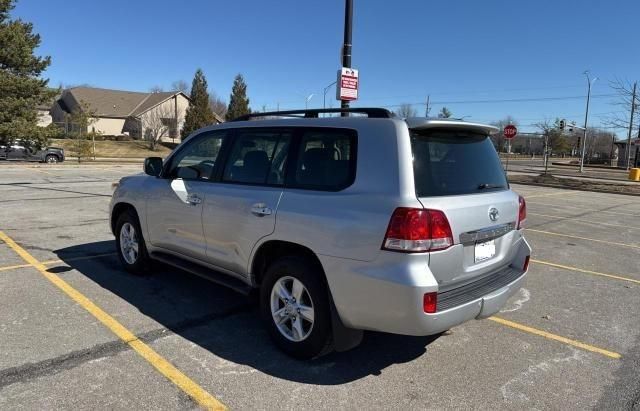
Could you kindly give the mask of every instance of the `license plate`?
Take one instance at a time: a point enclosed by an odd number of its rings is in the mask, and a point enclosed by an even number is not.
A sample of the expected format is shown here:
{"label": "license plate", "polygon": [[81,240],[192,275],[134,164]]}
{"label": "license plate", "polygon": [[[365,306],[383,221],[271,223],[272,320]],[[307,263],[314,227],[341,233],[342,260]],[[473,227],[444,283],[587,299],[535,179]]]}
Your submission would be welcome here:
{"label": "license plate", "polygon": [[475,263],[477,263],[491,258],[496,254],[495,240],[488,241],[476,243],[475,248]]}

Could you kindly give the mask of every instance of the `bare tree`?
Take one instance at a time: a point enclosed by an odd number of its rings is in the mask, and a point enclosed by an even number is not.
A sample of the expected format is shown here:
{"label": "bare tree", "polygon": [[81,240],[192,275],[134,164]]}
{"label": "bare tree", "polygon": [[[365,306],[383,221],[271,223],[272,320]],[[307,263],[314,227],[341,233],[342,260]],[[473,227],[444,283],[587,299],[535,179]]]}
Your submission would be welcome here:
{"label": "bare tree", "polygon": [[568,153],[571,148],[570,142],[560,129],[559,126],[559,118],[552,121],[550,119],[546,119],[533,125],[539,129],[545,140],[545,145],[549,152],[562,153]]}
{"label": "bare tree", "polygon": [[149,88],[149,92],[154,93],[159,93],[164,91],[163,87],[158,85],[155,85]]}
{"label": "bare tree", "polygon": [[219,97],[215,91],[211,90],[209,93],[209,101],[211,110],[216,114],[223,118],[225,117],[227,111],[228,105],[223,99]]}
{"label": "bare tree", "polygon": [[174,138],[179,138],[179,132],[178,127],[184,118],[184,114],[182,110],[178,109],[176,114],[176,109],[174,105],[164,103],[142,114],[138,120],[142,128],[144,139],[149,142],[149,149],[155,151],[159,142],[163,137],[168,136]]}
{"label": "bare tree", "polygon": [[507,115],[504,119],[491,123],[493,125],[501,130],[497,133],[490,136],[490,137],[495,147],[498,152],[503,152],[506,146],[506,140],[503,133],[504,127],[511,124],[517,126],[518,122],[510,115]]}
{"label": "bare tree", "polygon": [[191,94],[190,93],[190,87],[186,81],[182,80],[177,80],[173,82],[172,81],[171,88],[173,91],[179,91],[184,93],[187,95]]}
{"label": "bare tree", "polygon": [[[626,80],[617,79],[611,82],[610,81],[610,86],[618,96],[613,105],[620,109],[620,110],[613,113],[604,120],[603,123],[609,126],[629,130],[633,94],[634,82]],[[640,96],[636,95],[635,100],[635,108],[636,114],[632,126],[632,136],[633,134],[633,129],[638,129],[638,137],[640,137],[640,116],[637,115],[640,107]],[[636,92],[640,95],[640,87]]]}
{"label": "bare tree", "polygon": [[416,117],[417,116],[417,112],[414,107],[410,104],[406,103],[402,103],[397,111],[397,115],[402,118]]}

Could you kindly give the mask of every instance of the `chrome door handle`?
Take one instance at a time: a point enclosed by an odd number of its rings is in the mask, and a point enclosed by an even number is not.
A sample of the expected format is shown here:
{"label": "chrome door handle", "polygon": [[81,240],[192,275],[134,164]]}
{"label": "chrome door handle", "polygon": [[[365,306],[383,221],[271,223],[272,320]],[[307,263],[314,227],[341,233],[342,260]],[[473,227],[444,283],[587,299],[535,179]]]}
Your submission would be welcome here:
{"label": "chrome door handle", "polygon": [[254,204],[251,208],[251,213],[255,215],[260,217],[270,215],[272,214],[272,211],[266,204],[262,203],[257,203],[259,204]]}
{"label": "chrome door handle", "polygon": [[187,202],[192,205],[202,204],[202,199],[198,196],[194,194],[189,194],[187,198]]}

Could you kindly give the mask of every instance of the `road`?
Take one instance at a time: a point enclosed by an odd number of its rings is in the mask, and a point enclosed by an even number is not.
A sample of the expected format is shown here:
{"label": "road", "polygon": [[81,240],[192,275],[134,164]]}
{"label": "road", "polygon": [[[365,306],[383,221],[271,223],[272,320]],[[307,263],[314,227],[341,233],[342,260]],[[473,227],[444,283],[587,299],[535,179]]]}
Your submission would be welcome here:
{"label": "road", "polygon": [[[593,167],[588,166],[584,168],[584,172],[580,173],[577,166],[560,165],[561,162],[566,162],[566,160],[553,158],[549,163],[547,170],[548,173],[557,176],[585,177],[595,179],[606,181],[628,181],[628,171],[621,169],[612,169]],[[510,160],[508,169],[510,173],[521,173],[538,175],[545,171],[544,163],[542,158],[526,159]],[[502,162],[506,165],[506,161],[503,157]]]}
{"label": "road", "polygon": [[639,407],[640,385],[640,199],[634,197],[513,185],[529,202],[526,236],[534,251],[526,285],[495,318],[465,323],[438,337],[407,337],[367,332],[362,347],[304,363],[288,358],[274,348],[260,322],[255,305],[242,296],[184,272],[158,265],[152,275],[137,277],[123,272],[114,254],[114,242],[107,223],[111,184],[123,176],[140,171],[140,166],[1,165],[0,176],[0,409],[196,409],[205,405],[244,409],[431,409],[456,408],[509,409],[533,408],[568,409],[600,408],[617,409]]}

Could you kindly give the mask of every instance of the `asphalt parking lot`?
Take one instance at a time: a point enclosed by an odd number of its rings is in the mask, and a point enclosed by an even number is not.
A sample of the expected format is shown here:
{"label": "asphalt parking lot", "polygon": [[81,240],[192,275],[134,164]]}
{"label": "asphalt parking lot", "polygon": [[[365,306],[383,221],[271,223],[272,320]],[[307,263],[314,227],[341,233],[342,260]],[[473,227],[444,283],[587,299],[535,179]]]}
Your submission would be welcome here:
{"label": "asphalt parking lot", "polygon": [[311,362],[294,361],[275,349],[259,322],[256,309],[246,298],[194,276],[160,266],[152,276],[134,277],[120,270],[107,220],[112,181],[139,171],[141,166],[0,165],[0,409],[112,408],[175,409],[224,406],[234,409],[337,409],[546,408],[563,409],[640,407],[640,197],[513,185],[528,201],[527,238],[534,250],[527,283],[496,318],[466,323],[441,336],[420,338],[368,333],[361,347],[346,353],[334,353]]}

